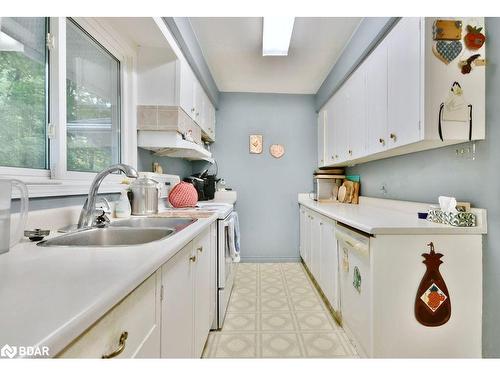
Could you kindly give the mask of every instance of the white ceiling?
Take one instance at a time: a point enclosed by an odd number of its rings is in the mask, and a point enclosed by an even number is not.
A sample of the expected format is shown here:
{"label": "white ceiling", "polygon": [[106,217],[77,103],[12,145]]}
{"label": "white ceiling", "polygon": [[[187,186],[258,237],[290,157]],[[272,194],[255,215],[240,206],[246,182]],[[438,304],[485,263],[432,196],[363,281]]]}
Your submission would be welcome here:
{"label": "white ceiling", "polygon": [[191,17],[190,21],[219,91],[228,92],[292,93],[297,94],[315,94],[334,64],[362,18],[333,17],[323,18],[296,18],[288,56],[282,57],[262,56],[262,17],[238,18]]}

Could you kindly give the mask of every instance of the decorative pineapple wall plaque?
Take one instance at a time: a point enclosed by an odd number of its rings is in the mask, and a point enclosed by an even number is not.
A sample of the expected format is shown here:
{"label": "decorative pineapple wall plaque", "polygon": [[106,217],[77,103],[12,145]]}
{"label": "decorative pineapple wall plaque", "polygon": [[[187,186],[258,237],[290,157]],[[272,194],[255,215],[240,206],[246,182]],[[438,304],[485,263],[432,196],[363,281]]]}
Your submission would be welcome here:
{"label": "decorative pineapple wall plaque", "polygon": [[250,153],[255,154],[261,154],[263,150],[263,136],[261,135],[250,135],[249,138],[249,149]]}
{"label": "decorative pineapple wall plaque", "polygon": [[439,271],[439,267],[442,262],[443,253],[435,253],[433,242],[427,244],[430,248],[430,254],[425,253],[421,255],[426,259],[422,262],[428,267],[420,283],[415,300],[415,317],[422,325],[431,327],[443,325],[451,318],[451,302],[449,293],[446,285]]}
{"label": "decorative pineapple wall plaque", "polygon": [[285,153],[285,149],[283,145],[279,144],[274,144],[270,146],[270,152],[273,157],[277,158],[281,158],[284,154]]}

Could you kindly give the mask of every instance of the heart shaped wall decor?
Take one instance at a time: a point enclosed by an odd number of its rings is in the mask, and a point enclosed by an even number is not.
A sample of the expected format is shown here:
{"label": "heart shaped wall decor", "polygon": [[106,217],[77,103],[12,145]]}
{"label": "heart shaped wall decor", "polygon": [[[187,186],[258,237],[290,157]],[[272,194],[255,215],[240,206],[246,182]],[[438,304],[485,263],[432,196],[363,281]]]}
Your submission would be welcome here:
{"label": "heart shaped wall decor", "polygon": [[274,144],[270,146],[270,152],[272,156],[276,158],[280,158],[284,155],[285,151],[284,146],[279,144]]}
{"label": "heart shaped wall decor", "polygon": [[448,64],[452,61],[459,56],[462,51],[463,47],[461,41],[453,41],[449,42],[440,40],[436,43],[435,48],[438,55],[437,57],[441,59],[444,63]]}

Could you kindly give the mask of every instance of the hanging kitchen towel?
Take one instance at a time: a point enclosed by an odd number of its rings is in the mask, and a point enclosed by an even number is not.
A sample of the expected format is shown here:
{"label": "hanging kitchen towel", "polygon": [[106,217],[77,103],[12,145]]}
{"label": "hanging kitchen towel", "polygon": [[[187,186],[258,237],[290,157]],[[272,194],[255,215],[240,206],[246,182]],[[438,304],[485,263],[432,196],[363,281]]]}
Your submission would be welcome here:
{"label": "hanging kitchen towel", "polygon": [[237,212],[233,211],[230,215],[230,220],[228,225],[229,245],[230,254],[234,262],[240,262],[240,238],[239,221]]}

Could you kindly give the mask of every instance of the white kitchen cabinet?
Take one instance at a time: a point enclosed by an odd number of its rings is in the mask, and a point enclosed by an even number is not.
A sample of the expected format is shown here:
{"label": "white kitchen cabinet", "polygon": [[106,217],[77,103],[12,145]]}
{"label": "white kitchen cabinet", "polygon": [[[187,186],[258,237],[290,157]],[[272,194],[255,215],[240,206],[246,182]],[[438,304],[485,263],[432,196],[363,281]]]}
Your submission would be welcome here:
{"label": "white kitchen cabinet", "polygon": [[141,106],[159,106],[168,107],[172,110],[180,107],[189,117],[195,126],[203,131],[203,138],[211,142],[215,141],[215,108],[185,58],[180,58],[166,46],[162,49],[149,46],[141,46],[139,50],[137,68],[137,103]]}
{"label": "white kitchen cabinet", "polygon": [[318,167],[321,167],[325,165],[325,131],[326,113],[326,109],[322,109],[318,114],[318,122],[317,126],[318,136]]}
{"label": "white kitchen cabinet", "polygon": [[215,141],[215,109],[208,96],[202,91],[202,115],[200,121],[200,125],[204,133],[205,138],[211,141]]}
{"label": "white kitchen cabinet", "polygon": [[205,94],[201,85],[198,80],[195,79],[194,82],[193,90],[194,100],[194,118],[193,118],[198,125],[203,128],[202,120],[203,108],[203,97]]}
{"label": "white kitchen cabinet", "polygon": [[366,59],[366,120],[366,150],[367,154],[374,154],[386,150],[388,143],[388,136],[387,117],[388,113],[387,94],[388,78],[387,43],[384,39],[377,48]]}
{"label": "white kitchen cabinet", "polygon": [[189,358],[193,357],[194,349],[193,343],[194,331],[194,292],[193,283],[195,272],[195,263],[193,257],[193,243],[191,242],[179,252],[162,267],[162,280],[163,290],[162,313],[162,339],[161,358]]}
{"label": "white kitchen cabinet", "polygon": [[180,68],[179,77],[178,79],[179,83],[179,104],[182,109],[195,121],[196,106],[195,99],[194,91],[196,79],[194,74],[189,66],[188,62],[179,61],[178,64]]}
{"label": "white kitchen cabinet", "polygon": [[337,243],[335,236],[335,221],[328,218],[304,207],[300,205],[300,239],[301,257],[312,275],[321,289],[326,298],[335,312],[340,313],[339,282]]}
{"label": "white kitchen cabinet", "polygon": [[306,213],[306,217],[304,227],[304,256],[303,260],[307,267],[311,267],[311,222],[312,222],[310,213],[309,209],[304,212]]}
{"label": "white kitchen cabinet", "polygon": [[365,145],[366,137],[366,82],[365,66],[362,65],[353,73],[347,85],[347,102],[345,107],[346,109],[347,117],[346,121],[351,124],[348,128],[348,142],[347,157],[349,160],[364,157],[366,149]]}
{"label": "white kitchen cabinet", "polygon": [[217,224],[213,223],[210,228],[210,237],[211,235],[210,245],[210,300],[209,319],[212,329],[217,329],[217,321],[216,317],[217,311],[217,296],[218,292],[217,283]]}
{"label": "white kitchen cabinet", "polygon": [[104,356],[120,358],[160,358],[160,309],[161,305],[160,298],[160,273],[156,272],[145,281],[114,307],[85,332],[56,356],[63,358],[100,358]]}
{"label": "white kitchen cabinet", "polygon": [[211,312],[215,302],[210,300],[216,296],[211,294],[213,272],[211,272],[211,249],[214,238],[209,228],[181,250],[162,267],[163,300],[162,305],[162,358],[200,358],[212,323],[210,320]]}
{"label": "white kitchen cabinet", "polygon": [[343,126],[349,118],[350,113],[349,108],[349,86],[344,86],[339,90],[339,94],[337,99],[334,103],[332,110],[333,110],[333,117],[332,121],[334,138],[334,152],[333,156],[336,161],[345,160],[349,160],[349,127]]}
{"label": "white kitchen cabinet", "polygon": [[[475,65],[469,74],[462,74],[458,63],[472,53],[464,48],[463,53],[449,64],[445,64],[433,54],[436,44],[432,37],[435,18],[402,18],[347,79],[320,111],[326,111],[326,120],[324,150],[318,150],[318,154],[325,153],[325,166],[348,166],[353,164],[485,138],[485,70],[483,65]],[[441,113],[445,101],[450,100],[451,89],[456,81],[464,92],[457,102],[464,101],[464,114],[459,120],[447,118]],[[464,36],[467,24],[484,26],[484,17],[461,18]],[[477,52],[484,58],[485,50],[484,44]]]}
{"label": "white kitchen cabinet", "polygon": [[320,269],[318,282],[324,294],[331,306],[336,312],[340,313],[339,284],[339,270],[337,241],[335,235],[335,222],[328,218],[321,218],[320,237],[321,237],[320,258]]}
{"label": "white kitchen cabinet", "polygon": [[323,147],[324,147],[324,165],[329,165],[333,164],[338,156],[336,147],[337,141],[337,132],[339,127],[333,125],[334,123],[338,123],[339,112],[337,110],[337,103],[339,99],[339,96],[335,96],[328,102],[322,110],[325,114],[325,126],[324,133],[325,135]]}
{"label": "white kitchen cabinet", "polygon": [[[421,35],[420,31],[421,19],[409,17],[401,19],[387,37],[385,42],[387,46],[388,54],[387,84],[388,92],[388,118],[389,148],[403,146],[421,140],[420,130],[421,116],[420,118],[421,84]],[[458,67],[456,75],[460,74]]]}
{"label": "white kitchen cabinet", "polygon": [[306,226],[308,221],[307,218],[306,209],[302,207],[300,207],[299,214],[299,254],[302,259],[305,260],[305,246]]}
{"label": "white kitchen cabinet", "polygon": [[211,241],[212,237],[210,229],[209,228],[194,240],[194,256],[196,257],[195,264],[196,269],[194,283],[194,357],[199,358],[201,357],[212,323],[210,319],[213,295],[211,295]]}
{"label": "white kitchen cabinet", "polygon": [[311,228],[310,233],[310,264],[308,265],[311,272],[316,279],[317,275],[319,280],[321,253],[320,255],[321,248],[321,240],[320,233],[321,235],[320,226],[322,225],[320,217],[316,213],[310,212],[310,223]]}

